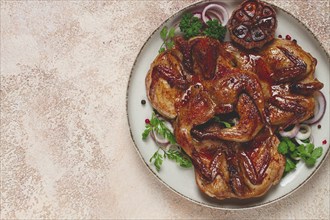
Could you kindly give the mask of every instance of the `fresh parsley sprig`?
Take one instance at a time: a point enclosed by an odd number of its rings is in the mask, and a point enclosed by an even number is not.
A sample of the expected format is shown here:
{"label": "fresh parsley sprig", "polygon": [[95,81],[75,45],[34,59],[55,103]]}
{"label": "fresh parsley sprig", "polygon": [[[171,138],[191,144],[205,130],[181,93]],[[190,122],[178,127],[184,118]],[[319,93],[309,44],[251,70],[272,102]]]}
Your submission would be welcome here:
{"label": "fresh parsley sprig", "polygon": [[227,30],[219,21],[215,19],[207,21],[205,26],[204,24],[204,27],[203,24],[200,18],[194,17],[192,13],[185,13],[183,15],[179,25],[180,29],[180,30],[183,34],[184,38],[188,39],[197,36],[201,35],[205,35],[212,38],[223,41]]}
{"label": "fresh parsley sprig", "polygon": [[305,143],[307,144],[304,144],[299,145],[294,139],[290,139],[286,137],[283,137],[278,147],[278,152],[284,155],[285,155],[286,159],[285,169],[285,173],[287,173],[295,169],[297,164],[300,160],[304,161],[306,165],[310,167],[314,166],[318,158],[322,155],[323,149],[324,148],[320,147],[315,148],[314,144],[310,143],[307,143],[307,140],[301,141]]}
{"label": "fresh parsley sprig", "polygon": [[[149,160],[149,161],[155,165],[157,171],[160,171],[160,169],[162,165],[165,158],[167,158],[170,160],[174,161],[179,165],[182,167],[188,168],[192,167],[192,163],[190,159],[184,152],[181,148],[182,147],[178,147],[178,149],[172,149],[166,150],[160,147],[158,149]],[[146,123],[144,132],[142,134],[142,140],[146,140],[149,135],[152,130],[168,140],[172,145],[176,144],[175,136],[174,135],[167,127],[164,122],[166,122],[163,120],[158,118],[154,112],[153,112],[151,120],[150,120]]]}
{"label": "fresh parsley sprig", "polygon": [[194,17],[192,13],[185,13],[183,15],[179,25],[180,29],[184,36],[184,38],[188,39],[201,34],[201,30],[203,26],[203,25],[200,19],[196,17]]}
{"label": "fresh parsley sprig", "polygon": [[226,33],[226,28],[222,26],[222,25],[218,20],[214,19],[206,22],[207,26],[208,27],[204,30],[204,34],[209,37],[223,41],[225,37]]}
{"label": "fresh parsley sprig", "polygon": [[165,51],[167,49],[172,49],[174,45],[173,37],[175,36],[175,30],[172,26],[169,30],[167,26],[164,26],[160,33],[161,39],[163,40],[163,44],[161,46],[159,50],[159,53],[161,53]]}

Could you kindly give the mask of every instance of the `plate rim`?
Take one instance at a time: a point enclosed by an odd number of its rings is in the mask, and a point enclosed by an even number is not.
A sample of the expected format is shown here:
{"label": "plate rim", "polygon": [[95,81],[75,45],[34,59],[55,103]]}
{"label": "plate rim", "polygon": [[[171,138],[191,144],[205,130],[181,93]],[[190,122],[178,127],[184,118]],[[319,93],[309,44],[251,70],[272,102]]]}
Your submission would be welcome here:
{"label": "plate rim", "polygon": [[[144,42],[135,58],[133,65],[131,69],[126,88],[126,117],[131,139],[133,143],[134,147],[140,158],[143,162],[149,172],[159,181],[169,189],[176,194],[183,198],[203,207],[221,210],[233,210],[231,211],[240,210],[247,210],[264,207],[272,204],[280,200],[285,198],[294,193],[309,181],[321,167],[326,159],[330,153],[330,145],[322,159],[319,163],[314,169],[312,173],[301,183],[295,188],[289,192],[277,198],[267,202],[261,204],[253,205],[245,205],[241,207],[223,207],[215,205],[209,204],[204,203],[193,199],[179,192],[173,188],[164,181],[156,174],[154,170],[150,168],[146,161],[143,157],[133,137],[129,116],[128,109],[128,98],[131,79],[138,59],[143,50],[150,39],[159,29],[171,19],[175,17],[182,12],[190,9],[200,4],[211,2],[217,2],[221,3],[230,2],[242,2],[239,0],[218,0],[200,0],[200,1],[190,4],[181,9],[180,9],[175,12],[170,16],[163,21],[148,37]],[[297,18],[291,13],[284,9],[278,6],[271,3],[265,2],[278,10],[280,10],[288,15],[303,26],[313,37],[322,49],[328,60],[330,63],[330,56],[317,36],[311,31],[307,25]]]}

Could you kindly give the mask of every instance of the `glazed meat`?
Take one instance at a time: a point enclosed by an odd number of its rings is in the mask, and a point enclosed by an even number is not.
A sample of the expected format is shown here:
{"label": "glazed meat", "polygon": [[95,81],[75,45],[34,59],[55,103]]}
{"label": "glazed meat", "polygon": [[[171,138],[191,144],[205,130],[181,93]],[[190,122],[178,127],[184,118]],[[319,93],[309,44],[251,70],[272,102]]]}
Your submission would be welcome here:
{"label": "glazed meat", "polygon": [[[214,116],[214,110],[215,104],[204,89],[202,85],[194,85],[189,88],[181,101],[177,103],[177,118],[174,124],[174,133],[178,142],[185,151],[192,159],[195,169],[197,183],[200,189],[209,196],[220,199],[229,198],[247,198],[260,196],[264,194],[272,185],[277,183],[281,177],[284,169],[285,161],[284,156],[277,153],[277,148],[279,141],[275,135],[271,134],[269,130],[265,129],[261,132],[250,142],[241,143],[237,142],[227,142],[217,137],[216,140],[211,137],[198,140],[193,137],[193,128],[197,125],[205,123]],[[239,99],[238,108],[241,108],[247,102],[253,103],[246,94],[242,94]],[[234,126],[229,133],[238,135],[234,138],[239,138],[239,131],[244,136],[244,129],[240,131]],[[253,111],[257,112],[256,107]]]}
{"label": "glazed meat", "polygon": [[306,52],[296,43],[292,41],[279,39],[275,39],[272,43],[266,46],[263,50],[253,52],[240,49],[229,43],[224,44],[224,49],[233,56],[234,62],[238,68],[253,72],[258,76],[263,89],[263,93],[266,100],[268,115],[270,123],[284,128],[291,124],[302,122],[313,116],[315,104],[313,96],[314,92],[323,88],[323,84],[314,77],[315,68],[317,63],[316,59]]}
{"label": "glazed meat", "polygon": [[251,142],[240,144],[236,142],[228,142],[222,143],[216,151],[211,151],[206,149],[199,152],[195,151],[192,158],[195,166],[196,181],[201,191],[210,196],[218,199],[233,198],[238,198],[242,199],[246,198],[259,197],[266,193],[271,186],[277,184],[281,178],[284,170],[285,160],[284,156],[277,152],[277,148],[279,141],[277,137],[264,130]]}
{"label": "glazed meat", "polygon": [[263,124],[259,113],[257,108],[250,97],[244,93],[239,96],[238,101],[236,107],[236,111],[240,118],[236,125],[229,128],[223,128],[220,126],[212,125],[212,128],[207,131],[192,130],[199,139],[215,139],[232,141],[241,142],[246,142],[252,140],[262,128]]}
{"label": "glazed meat", "polygon": [[[174,48],[158,55],[152,64],[146,78],[146,85],[147,95],[153,107],[163,116],[171,120],[174,130],[174,134],[177,142],[192,160],[195,168],[196,181],[200,189],[207,195],[218,199],[233,198],[248,198],[262,196],[270,187],[278,182],[282,176],[285,164],[285,158],[276,151],[279,141],[275,133],[280,130],[294,124],[299,123],[313,116],[315,101],[313,97],[314,92],[321,89],[323,85],[314,76],[316,60],[293,41],[275,39],[261,50],[246,50],[229,43],[223,43],[207,37],[196,37],[187,41],[180,37],[176,37]],[[226,127],[217,120],[229,120],[233,122],[231,127]]]}
{"label": "glazed meat", "polygon": [[155,109],[162,115],[167,118],[172,119],[176,118],[176,113],[174,105],[176,99],[180,98],[188,85],[181,63],[182,63],[182,53],[178,50],[174,49],[172,50],[166,51],[158,56],[152,64],[146,78],[146,88],[147,96],[151,103],[154,109]]}

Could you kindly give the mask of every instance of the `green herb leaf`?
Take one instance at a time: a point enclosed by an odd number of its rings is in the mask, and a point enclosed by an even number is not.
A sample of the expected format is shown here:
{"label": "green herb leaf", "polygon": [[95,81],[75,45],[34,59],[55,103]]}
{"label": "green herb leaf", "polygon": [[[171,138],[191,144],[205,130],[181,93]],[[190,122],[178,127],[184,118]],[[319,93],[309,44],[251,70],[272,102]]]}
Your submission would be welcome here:
{"label": "green herb leaf", "polygon": [[165,124],[164,120],[159,119],[153,111],[152,117],[150,120],[150,124],[147,124],[145,129],[143,133],[142,134],[142,139],[145,140],[148,136],[151,131],[152,129],[163,137],[167,139],[171,144],[175,144],[176,142],[174,134],[169,130]]}
{"label": "green herb leaf", "polygon": [[306,146],[306,150],[310,155],[312,153],[314,148],[314,144],[308,143]]}
{"label": "green herb leaf", "polygon": [[286,142],[285,141],[281,141],[278,147],[278,152],[284,155],[288,153],[288,146]]}
{"label": "green herb leaf", "polygon": [[173,38],[175,35],[175,28],[171,27],[168,33],[167,39],[168,38]]}
{"label": "green herb leaf", "polygon": [[172,49],[174,45],[174,42],[173,41],[169,41],[165,43],[167,49]]}
{"label": "green herb leaf", "polygon": [[296,168],[296,164],[291,160],[292,159],[286,158],[285,171],[286,173],[291,171],[292,170]]}
{"label": "green herb leaf", "polygon": [[165,153],[169,159],[174,161],[180,165],[182,167],[188,168],[192,167],[192,163],[189,157],[183,153],[182,152],[170,149],[167,153],[166,151]]}
{"label": "green herb leaf", "polygon": [[223,41],[225,37],[226,32],[226,28],[221,25],[218,20],[214,19],[215,20],[210,20],[206,22],[206,23],[208,27],[204,30],[204,34],[207,36]]}
{"label": "green herb leaf", "polygon": [[165,51],[166,49],[163,47],[161,47],[158,52],[161,53]]}
{"label": "green herb leaf", "polygon": [[149,125],[146,125],[146,127],[143,133],[142,134],[142,139],[145,140],[147,139],[145,138],[147,138],[149,134],[152,129],[153,128]]}
{"label": "green herb leaf", "polygon": [[150,161],[151,163],[152,161],[155,166],[157,171],[160,171],[161,165],[162,167],[163,159],[163,155],[159,153],[159,148],[150,159],[149,161]]}
{"label": "green herb leaf", "polygon": [[311,157],[315,158],[315,159],[319,158],[322,154],[323,152],[323,148],[322,147],[318,147],[314,149],[311,155]]}
{"label": "green herb leaf", "polygon": [[164,26],[160,33],[161,38],[163,41],[163,43],[160,48],[158,52],[161,53],[165,51],[167,49],[172,49],[174,45],[173,37],[175,36],[175,30],[172,26],[168,31],[168,27],[166,26]]}
{"label": "green herb leaf", "polygon": [[167,36],[168,30],[167,26],[164,26],[160,33],[161,38],[164,42],[166,40]]}
{"label": "green herb leaf", "polygon": [[305,143],[310,143],[310,139],[308,138],[304,140],[300,140]]}
{"label": "green herb leaf", "polygon": [[287,144],[289,148],[290,151],[292,152],[296,150],[296,146],[291,140],[287,142]]}
{"label": "green herb leaf", "polygon": [[305,160],[304,160],[307,166],[314,166],[316,162],[316,158],[310,157],[308,158]]}
{"label": "green herb leaf", "polygon": [[221,120],[220,117],[216,116],[214,116],[213,119],[217,122],[222,124],[227,128],[229,128],[233,126],[228,122]]}
{"label": "green herb leaf", "polygon": [[[316,162],[317,158],[321,156],[323,151],[322,147],[319,147],[314,149],[314,144],[310,143],[302,144],[298,146],[296,141],[294,139],[292,140],[286,137],[283,137],[278,147],[278,152],[286,156],[285,174],[295,169],[296,165],[296,164],[300,159],[308,166],[314,166]],[[309,141],[309,139],[305,139],[304,143],[308,141]]]}
{"label": "green herb leaf", "polygon": [[201,20],[198,18],[193,16],[193,14],[189,13],[185,13],[187,14],[183,14],[182,18],[179,25],[181,31],[186,39],[188,39],[192,37],[200,35],[202,27],[203,26]]}

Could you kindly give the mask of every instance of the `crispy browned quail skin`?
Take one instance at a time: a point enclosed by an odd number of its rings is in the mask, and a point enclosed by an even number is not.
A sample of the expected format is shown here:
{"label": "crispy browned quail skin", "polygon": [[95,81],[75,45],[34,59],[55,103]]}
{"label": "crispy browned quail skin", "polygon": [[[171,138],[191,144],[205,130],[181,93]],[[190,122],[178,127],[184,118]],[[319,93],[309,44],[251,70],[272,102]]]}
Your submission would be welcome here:
{"label": "crispy browned quail skin", "polygon": [[243,199],[248,198],[259,197],[265,194],[271,186],[276,185],[281,178],[284,171],[285,161],[285,157],[277,152],[277,148],[279,141],[277,137],[268,133],[268,130],[262,130],[253,141],[242,144],[235,142],[225,142],[219,147],[217,151],[206,151],[195,152],[192,157],[195,167],[196,181],[201,191],[207,195],[218,199],[235,198]]}
{"label": "crispy browned quail skin", "polygon": [[[283,156],[277,153],[278,138],[274,135],[274,131],[305,120],[312,116],[315,104],[313,93],[324,86],[314,76],[316,59],[306,52],[294,42],[276,39],[268,44],[261,50],[256,51],[239,48],[229,43],[223,43],[207,37],[196,37],[187,41],[179,37],[175,41],[175,47],[159,55],[152,64],[146,79],[147,95],[153,107],[162,115],[172,121],[177,142],[191,158],[195,167],[196,179],[199,188],[208,195],[217,199],[234,198],[246,199],[260,196],[267,192],[270,187],[278,182],[283,173],[285,162]],[[228,129],[216,121],[217,117],[221,119],[235,119],[236,123]]]}
{"label": "crispy browned quail skin", "polygon": [[291,124],[299,123],[304,121],[311,117],[314,113],[315,101],[313,97],[313,93],[323,88],[323,84],[316,79],[314,75],[317,62],[315,58],[309,53],[303,50],[296,42],[282,39],[276,39],[265,46],[262,50],[256,51],[251,51],[243,50],[227,42],[223,45],[227,52],[231,53],[234,58],[237,67],[254,73],[258,75],[261,84],[263,88],[263,92],[267,105],[267,109],[271,124],[284,128]]}
{"label": "crispy browned quail skin", "polygon": [[[199,140],[193,137],[192,129],[196,126],[205,123],[213,117],[215,113],[215,104],[204,89],[203,86],[198,84],[190,87],[185,94],[183,99],[176,104],[177,110],[177,118],[174,124],[174,133],[178,143],[192,159],[195,168],[197,184],[201,190],[208,195],[219,199],[230,198],[249,198],[263,195],[272,185],[277,183],[283,173],[285,161],[283,156],[277,152],[277,146],[279,142],[276,136],[269,133],[267,129],[260,133],[253,141],[242,144],[238,142],[227,142],[220,139],[215,140],[214,138]],[[242,94],[239,100],[241,106],[249,100],[248,95]],[[254,111],[258,114],[256,107]]]}
{"label": "crispy browned quail skin", "polygon": [[182,60],[182,55],[180,51],[176,49],[172,49],[159,54],[151,65],[150,69],[145,79],[147,96],[154,109],[155,109],[163,116],[169,119],[173,119],[176,117],[176,113],[174,105],[176,99],[180,98],[184,92],[188,88],[188,84],[185,73],[181,64]]}

